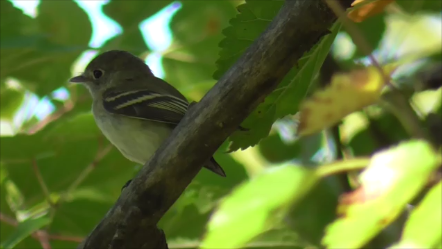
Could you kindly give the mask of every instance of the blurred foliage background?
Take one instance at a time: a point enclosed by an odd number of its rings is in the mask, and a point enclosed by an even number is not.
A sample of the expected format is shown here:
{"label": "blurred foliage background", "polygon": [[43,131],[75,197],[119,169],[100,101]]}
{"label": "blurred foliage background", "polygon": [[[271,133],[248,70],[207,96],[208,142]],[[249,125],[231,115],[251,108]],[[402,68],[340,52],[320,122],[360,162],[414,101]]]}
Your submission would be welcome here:
{"label": "blurred foliage background", "polygon": [[[90,112],[91,100],[87,91],[81,86],[67,84],[68,78],[79,73],[95,55],[110,49],[126,50],[145,59],[155,74],[178,88],[189,100],[198,101],[216,82],[268,25],[281,7],[284,1],[167,1],[60,1],[44,0],[38,1],[2,0],[0,8],[0,98],[1,102],[0,173],[0,241],[3,248],[74,248],[96,225],[119,196],[121,188],[142,167],[125,159],[103,136],[96,126]],[[298,123],[296,115],[303,100],[329,81],[332,74],[371,64],[364,52],[354,44],[345,27],[337,23],[320,43],[303,57],[274,92],[242,124],[251,130],[246,133],[235,133],[214,155],[229,177],[221,178],[203,169],[161,221],[159,227],[164,230],[170,248],[220,248],[239,247],[262,248],[304,248],[322,243],[329,245],[363,245],[368,242],[390,245],[399,239],[401,232],[371,240],[383,227],[372,228],[362,235],[354,235],[355,244],[340,244],[332,241],[343,241],[352,236],[348,227],[327,227],[336,219],[339,198],[347,188],[340,177],[330,176],[319,182],[312,175],[317,166],[343,159],[366,157],[410,138],[397,116],[376,105],[352,113],[344,118],[338,126],[300,138],[295,135]],[[396,84],[407,91],[410,102],[434,138],[439,136],[442,116],[440,78],[434,78],[434,72],[440,72],[442,39],[441,2],[434,0],[394,0],[378,14],[355,25],[371,47],[373,55],[381,63],[399,61],[411,55],[417,58],[410,63],[401,63],[393,75]],[[433,237],[423,240],[407,237],[413,227],[403,232],[408,244],[440,248],[440,227],[431,225],[419,214],[418,225],[435,231]],[[398,148],[403,159],[412,150],[429,156],[416,163],[434,168],[433,155],[424,144],[412,143]],[[421,204],[433,212],[439,197],[434,189]],[[390,221],[396,220],[397,212],[385,214]],[[350,182],[351,187],[356,188],[358,184]],[[366,222],[373,218],[365,214]]]}

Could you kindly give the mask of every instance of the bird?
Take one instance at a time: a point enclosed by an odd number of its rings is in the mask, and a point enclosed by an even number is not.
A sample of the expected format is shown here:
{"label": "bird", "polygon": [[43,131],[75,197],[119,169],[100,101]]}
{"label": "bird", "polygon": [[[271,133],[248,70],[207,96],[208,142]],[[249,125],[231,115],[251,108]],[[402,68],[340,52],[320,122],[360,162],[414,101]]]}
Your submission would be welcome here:
{"label": "bird", "polygon": [[[70,79],[70,83],[80,83],[86,86],[92,97],[92,113],[97,125],[107,139],[130,161],[143,165],[150,159],[158,148],[171,133],[185,115],[189,108],[189,102],[177,89],[162,79],[155,76],[147,64],[141,59],[127,51],[117,50],[110,50],[99,55],[89,62],[83,73]],[[225,177],[225,172],[212,156],[209,161],[205,163],[204,167],[220,176]]]}

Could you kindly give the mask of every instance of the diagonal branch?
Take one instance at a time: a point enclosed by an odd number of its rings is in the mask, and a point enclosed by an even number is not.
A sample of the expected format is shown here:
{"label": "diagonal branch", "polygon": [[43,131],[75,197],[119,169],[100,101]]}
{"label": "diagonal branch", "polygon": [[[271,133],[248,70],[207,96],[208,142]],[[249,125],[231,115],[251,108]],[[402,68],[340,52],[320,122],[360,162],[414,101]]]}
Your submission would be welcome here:
{"label": "diagonal branch", "polygon": [[[301,0],[287,0],[265,32],[255,41],[235,64],[204,97],[201,102],[192,107],[174,131],[124,191],[116,203],[79,248],[167,248],[164,233],[156,227],[158,221],[179,197],[204,164],[225,140],[266,96],[276,88],[279,83],[302,55],[313,47],[328,30],[337,18],[323,1]],[[342,0],[347,8],[353,0]]]}

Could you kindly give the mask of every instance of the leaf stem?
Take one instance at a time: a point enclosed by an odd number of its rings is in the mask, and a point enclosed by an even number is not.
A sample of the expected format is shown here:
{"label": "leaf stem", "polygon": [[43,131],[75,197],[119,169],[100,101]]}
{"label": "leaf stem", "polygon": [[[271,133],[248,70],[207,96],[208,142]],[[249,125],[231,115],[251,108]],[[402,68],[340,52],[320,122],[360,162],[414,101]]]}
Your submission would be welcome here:
{"label": "leaf stem", "polygon": [[370,162],[370,158],[356,158],[354,159],[337,161],[332,163],[319,166],[316,170],[316,174],[320,177],[323,178],[332,175],[348,171],[357,170],[359,170],[365,168]]}
{"label": "leaf stem", "polygon": [[384,71],[376,59],[371,53],[372,50],[369,43],[366,40],[362,34],[349,18],[347,16],[345,11],[339,2],[334,0],[327,0],[325,1],[332,11],[337,15],[350,36],[353,40],[354,44],[364,52],[370,59],[372,64],[378,69],[382,76],[386,85],[389,83],[389,78],[385,75]]}
{"label": "leaf stem", "polygon": [[399,91],[392,89],[392,90],[382,95],[380,103],[394,115],[398,118],[404,128],[413,138],[424,139],[428,141],[432,141],[428,135],[422,127],[424,127],[420,119],[414,110],[411,106],[408,100]]}
{"label": "leaf stem", "polygon": [[353,41],[370,59],[372,63],[379,71],[384,79],[384,83],[390,87],[390,94],[387,93],[387,96],[383,96],[381,102],[387,103],[387,106],[390,110],[400,121],[409,134],[416,138],[424,138],[428,141],[431,141],[422,128],[420,120],[412,108],[403,94],[392,84],[391,85],[389,79],[380,65],[370,52],[371,50],[370,46],[362,34],[346,15],[344,10],[338,1],[330,0],[326,0],[327,5],[332,9],[342,22],[350,36],[352,37]]}

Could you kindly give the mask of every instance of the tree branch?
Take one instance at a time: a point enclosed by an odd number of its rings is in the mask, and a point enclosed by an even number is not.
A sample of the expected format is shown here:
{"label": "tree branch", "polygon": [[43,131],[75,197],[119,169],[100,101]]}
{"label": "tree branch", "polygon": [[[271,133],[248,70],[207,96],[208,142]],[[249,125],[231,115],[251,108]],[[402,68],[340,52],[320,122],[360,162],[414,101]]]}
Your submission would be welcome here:
{"label": "tree branch", "polygon": [[[275,88],[302,55],[309,50],[325,35],[329,33],[329,29],[336,19],[335,15],[323,1],[301,0],[288,0],[265,31],[248,49],[232,68],[226,72],[216,85],[209,91],[201,101],[190,109],[178,126],[123,192],[119,199],[79,248],[168,248],[163,232],[156,227],[158,221],[179,197],[204,164],[231,133],[235,131],[240,124]],[[342,0],[347,8],[353,0]]]}

